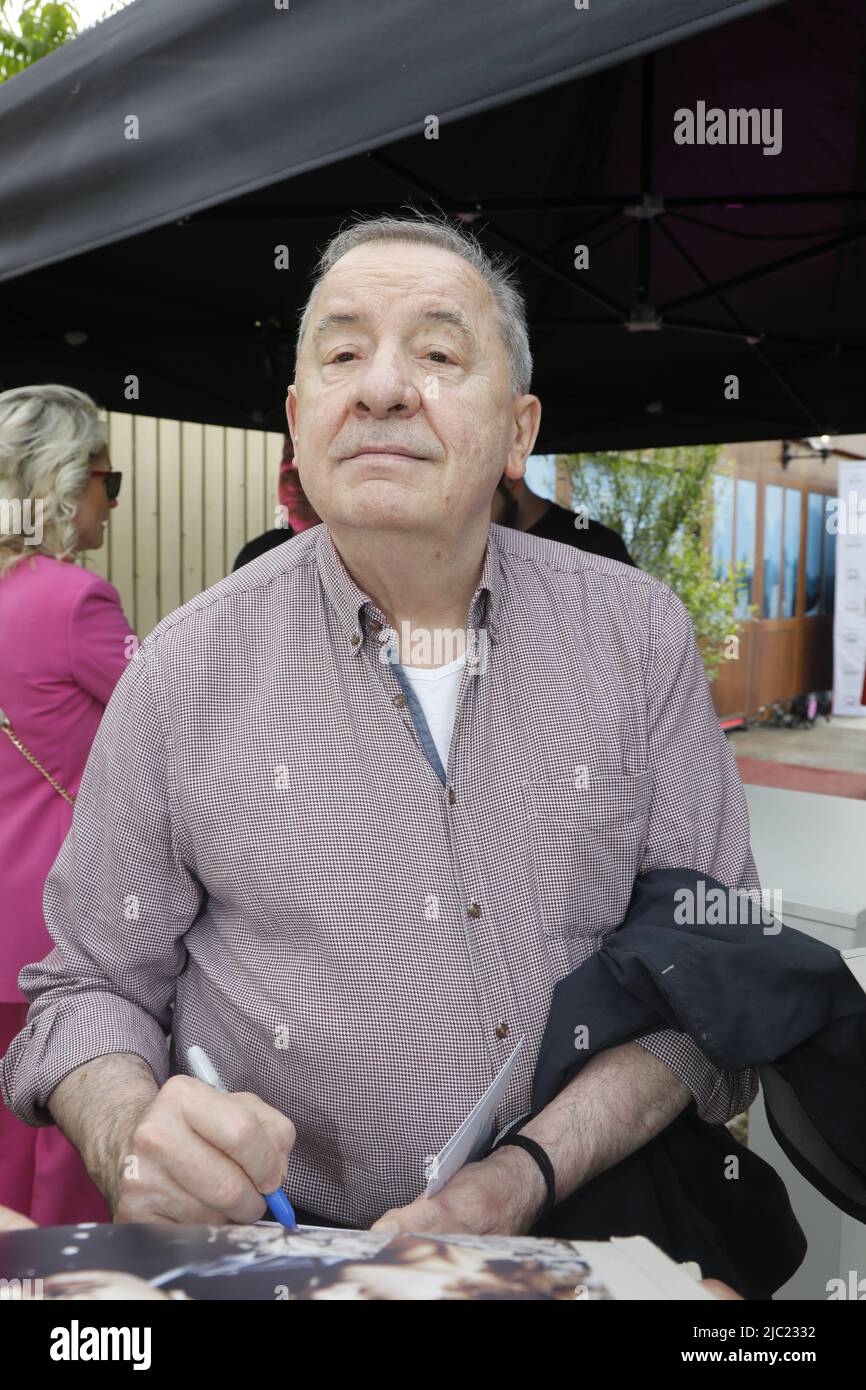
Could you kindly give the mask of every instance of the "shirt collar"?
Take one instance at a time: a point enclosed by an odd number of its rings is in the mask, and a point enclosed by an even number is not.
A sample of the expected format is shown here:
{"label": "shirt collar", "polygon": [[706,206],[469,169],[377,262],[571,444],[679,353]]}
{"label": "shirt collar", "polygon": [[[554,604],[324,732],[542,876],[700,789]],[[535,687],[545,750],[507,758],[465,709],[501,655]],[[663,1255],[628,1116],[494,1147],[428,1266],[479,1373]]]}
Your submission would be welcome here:
{"label": "shirt collar", "polygon": [[[350,651],[359,653],[366,640],[378,640],[379,633],[388,626],[388,619],[378,606],[352,579],[335,546],[327,525],[322,524],[316,544],[316,559],[321,579]],[[469,608],[468,628],[486,629],[491,642],[496,642],[498,634],[498,614],[501,590],[501,559],[495,536],[496,527],[490,526],[488,533],[488,542],[481,575]]]}

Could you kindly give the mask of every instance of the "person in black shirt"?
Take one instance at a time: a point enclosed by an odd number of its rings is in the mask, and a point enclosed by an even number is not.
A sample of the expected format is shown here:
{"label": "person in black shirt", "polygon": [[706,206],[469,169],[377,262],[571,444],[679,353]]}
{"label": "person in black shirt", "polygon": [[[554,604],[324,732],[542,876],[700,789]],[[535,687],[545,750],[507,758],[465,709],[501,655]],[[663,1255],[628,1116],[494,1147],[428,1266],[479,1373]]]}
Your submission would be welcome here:
{"label": "person in black shirt", "polygon": [[269,530],[245,544],[239,553],[232,567],[232,572],[236,571],[243,565],[265,553],[269,550],[289,539],[294,534],[292,528],[288,526]]}
{"label": "person in black shirt", "polygon": [[634,566],[634,562],[621,536],[613,530],[596,521],[588,520],[585,526],[575,525],[579,518],[573,513],[531,491],[523,478],[513,480],[503,476],[492,499],[491,520],[495,523],[566,544]]}
{"label": "person in black shirt", "polygon": [[[575,514],[532,492],[523,479],[511,480],[503,476],[492,499],[491,520],[495,523],[566,544],[634,566],[634,562],[621,536],[609,527],[588,518],[586,526],[575,525],[578,520]],[[266,532],[245,545],[234,562],[233,571],[294,534],[291,526]],[[295,486],[300,493],[299,480]]]}

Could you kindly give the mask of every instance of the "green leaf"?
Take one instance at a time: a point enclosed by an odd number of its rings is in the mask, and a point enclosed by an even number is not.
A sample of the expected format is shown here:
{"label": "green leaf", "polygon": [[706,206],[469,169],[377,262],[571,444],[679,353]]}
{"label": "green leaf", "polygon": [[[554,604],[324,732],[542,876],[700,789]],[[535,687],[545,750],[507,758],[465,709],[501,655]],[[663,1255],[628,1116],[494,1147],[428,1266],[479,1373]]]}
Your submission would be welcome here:
{"label": "green leaf", "polygon": [[585,506],[591,517],[621,533],[637,566],[663,581],[678,595],[692,618],[696,638],[710,681],[721,665],[726,638],[739,632],[744,621],[734,616],[743,576],[733,569],[721,582],[715,578],[712,557],[712,478],[720,457],[720,446],[712,445],[578,455],[559,455],[558,459],[572,476],[574,507]]}

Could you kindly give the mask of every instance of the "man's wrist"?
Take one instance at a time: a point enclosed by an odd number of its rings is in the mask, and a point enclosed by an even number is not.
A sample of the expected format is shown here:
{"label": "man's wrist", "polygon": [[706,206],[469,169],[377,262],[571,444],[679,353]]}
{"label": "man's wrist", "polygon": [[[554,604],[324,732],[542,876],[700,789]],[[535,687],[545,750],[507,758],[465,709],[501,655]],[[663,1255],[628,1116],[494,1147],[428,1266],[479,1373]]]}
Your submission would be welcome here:
{"label": "man's wrist", "polygon": [[508,1227],[518,1234],[526,1234],[535,1226],[547,1203],[547,1186],[543,1173],[534,1158],[520,1146],[508,1145],[494,1150],[484,1161],[491,1171],[496,1172],[508,1206]]}
{"label": "man's wrist", "polygon": [[89,1174],[113,1210],[130,1154],[130,1143],[139,1119],[159,1092],[159,1086],[150,1067],[139,1054],[103,1054],[69,1073],[48,1096],[48,1108],[59,1128],[78,1150]]}

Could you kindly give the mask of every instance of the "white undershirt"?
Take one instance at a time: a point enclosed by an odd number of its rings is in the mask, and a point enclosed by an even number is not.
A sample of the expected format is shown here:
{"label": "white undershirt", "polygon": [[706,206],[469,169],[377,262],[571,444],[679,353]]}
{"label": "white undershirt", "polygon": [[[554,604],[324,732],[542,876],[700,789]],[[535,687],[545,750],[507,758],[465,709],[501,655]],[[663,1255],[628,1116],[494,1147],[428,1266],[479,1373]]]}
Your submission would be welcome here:
{"label": "white undershirt", "polygon": [[447,770],[450,746],[462,673],[466,658],[465,653],[450,663],[433,669],[402,666],[420,703],[443,766]]}

